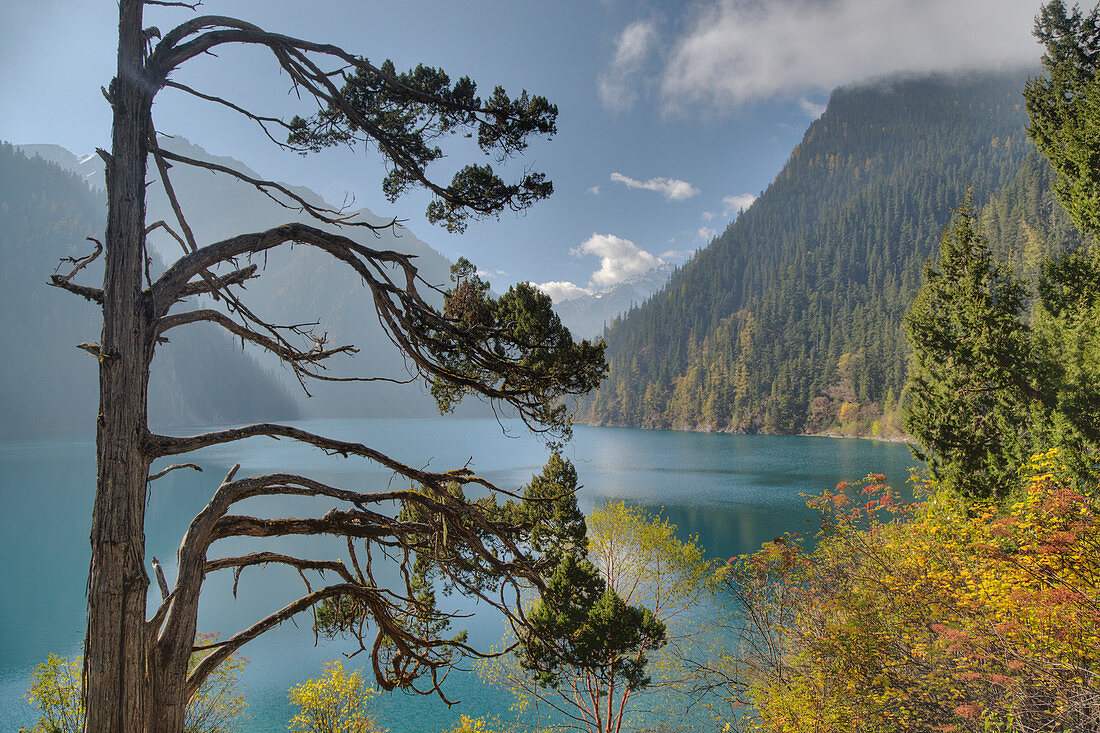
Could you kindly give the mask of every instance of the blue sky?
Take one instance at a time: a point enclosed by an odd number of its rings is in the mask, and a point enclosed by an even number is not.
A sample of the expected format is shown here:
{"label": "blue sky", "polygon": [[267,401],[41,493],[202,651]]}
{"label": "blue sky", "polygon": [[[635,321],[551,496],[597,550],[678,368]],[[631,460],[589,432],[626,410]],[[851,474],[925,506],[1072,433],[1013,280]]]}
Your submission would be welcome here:
{"label": "blue sky", "polygon": [[[601,287],[664,262],[679,263],[727,225],[774,177],[835,86],[896,72],[956,71],[1036,64],[1040,50],[1029,35],[1038,0],[564,0],[553,2],[466,0],[371,2],[364,0],[205,0],[201,13],[234,16],[289,35],[337,44],[375,60],[391,57],[400,69],[421,62],[474,78],[485,92],[500,84],[513,94],[523,88],[550,98],[560,109],[558,136],[533,145],[514,170],[527,166],[546,171],[555,184],[556,195],[526,213],[471,225],[463,235],[451,235],[423,220],[425,198],[413,195],[390,205],[380,193],[381,163],[370,154],[335,151],[303,158],[277,150],[251,125],[166,89],[154,111],[160,132],[183,135],[212,153],[236,157],[265,176],[311,187],[337,204],[348,194],[378,214],[408,219],[407,227],[448,257],[468,256],[499,290],[517,281],[552,283],[555,296]],[[0,138],[16,143],[56,143],[80,154],[109,143],[109,111],[98,89],[113,76],[116,4],[109,0],[3,0],[0,11]],[[229,51],[194,64],[177,78],[265,114],[301,111],[271,60],[260,51]],[[148,23],[165,31],[192,15],[188,10],[149,8]],[[460,149],[441,168],[463,161]]]}

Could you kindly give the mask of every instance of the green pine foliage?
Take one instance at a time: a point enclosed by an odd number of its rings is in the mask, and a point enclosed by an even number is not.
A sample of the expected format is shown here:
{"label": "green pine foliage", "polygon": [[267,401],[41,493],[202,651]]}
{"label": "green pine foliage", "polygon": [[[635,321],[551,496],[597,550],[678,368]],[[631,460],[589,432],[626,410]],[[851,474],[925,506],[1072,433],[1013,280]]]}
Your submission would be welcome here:
{"label": "green pine foliage", "polygon": [[749,432],[858,434],[885,437],[901,433],[909,350],[902,317],[919,288],[923,264],[935,251],[954,209],[970,189],[991,235],[991,249],[1037,273],[1046,254],[1079,246],[1081,237],[1051,193],[1051,173],[1025,136],[1024,73],[970,76],[967,80],[936,78],[899,80],[836,90],[824,115],[813,123],[774,182],[718,239],[676,272],[662,292],[616,321],[606,332],[610,373],[601,390],[582,405],[581,419],[594,423]]}
{"label": "green pine foliage", "polygon": [[1005,257],[994,256],[968,199],[942,237],[938,260],[925,265],[924,280],[905,322],[913,349],[904,424],[921,447],[914,452],[927,461],[933,477],[968,497],[1003,499],[1015,484],[1016,470],[1032,456],[1053,448],[1072,477],[1090,487],[1095,485],[1100,444],[1100,249],[1094,244],[1044,258],[1037,275],[1023,279]]}
{"label": "green pine foliage", "polygon": [[601,680],[596,689],[614,689],[615,684],[641,690],[651,682],[645,671],[649,653],[665,645],[665,627],[648,608],[627,605],[617,593],[609,587],[591,561],[567,553],[552,574],[538,604],[528,615],[530,629],[519,648],[520,664],[540,685],[557,688],[570,671],[594,675]]}
{"label": "green pine foliage", "polygon": [[1094,7],[1089,14],[1083,14],[1077,5],[1070,12],[1061,0],[1054,0],[1045,5],[1036,19],[1034,34],[1047,50],[1042,59],[1044,74],[1028,80],[1024,94],[1030,122],[1027,132],[1057,172],[1056,191],[1079,226],[1090,231],[1100,231],[1100,147],[1097,143],[1098,120],[1100,116],[1100,23],[1100,7]]}
{"label": "green pine foliage", "polygon": [[924,282],[905,320],[913,352],[905,426],[923,448],[916,455],[927,460],[933,476],[959,488],[963,494],[985,498],[1012,485],[1016,470],[1035,450],[1029,437],[1035,431],[1021,429],[1031,423],[1033,376],[1039,371],[1032,355],[1033,334],[1024,317],[1027,289],[1007,265],[995,260],[975,221],[975,213],[968,197],[943,235],[938,260],[925,264]]}

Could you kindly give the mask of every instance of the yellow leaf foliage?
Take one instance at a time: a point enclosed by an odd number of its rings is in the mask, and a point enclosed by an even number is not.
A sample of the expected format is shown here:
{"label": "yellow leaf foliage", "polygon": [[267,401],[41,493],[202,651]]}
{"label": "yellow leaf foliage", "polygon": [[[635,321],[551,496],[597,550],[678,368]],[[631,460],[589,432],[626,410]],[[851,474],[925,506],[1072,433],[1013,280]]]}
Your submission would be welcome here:
{"label": "yellow leaf foliage", "polygon": [[377,693],[368,686],[358,670],[347,674],[339,661],[326,663],[324,675],[293,687],[288,696],[291,703],[298,711],[287,728],[295,733],[384,733],[385,729],[378,727],[376,717],[367,711],[367,704]]}
{"label": "yellow leaf foliage", "polygon": [[1025,469],[1022,493],[1006,506],[960,504],[947,492],[930,486],[928,498],[917,506],[898,503],[877,476],[851,486],[845,484],[810,502],[822,512],[824,530],[812,551],[797,543],[779,552],[770,547],[745,561],[769,568],[769,580],[786,589],[787,623],[782,632],[782,660],[767,669],[757,664],[751,684],[757,729],[773,731],[963,731],[1098,730],[1100,723],[1100,514],[1096,500],[1079,493],[1062,476],[1056,450],[1034,457]]}

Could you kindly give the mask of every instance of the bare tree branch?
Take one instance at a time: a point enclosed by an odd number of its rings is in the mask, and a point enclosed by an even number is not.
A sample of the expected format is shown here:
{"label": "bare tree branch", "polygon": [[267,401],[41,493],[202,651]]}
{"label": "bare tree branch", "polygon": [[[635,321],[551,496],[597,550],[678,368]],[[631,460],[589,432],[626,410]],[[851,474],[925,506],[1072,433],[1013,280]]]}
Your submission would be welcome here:
{"label": "bare tree branch", "polygon": [[243,556],[219,558],[207,561],[205,569],[207,573],[225,569],[233,569],[238,572],[247,567],[270,564],[286,565],[301,570],[332,571],[351,584],[356,581],[341,561],[319,561],[302,559],[279,553],[269,552],[256,552]]}
{"label": "bare tree branch", "polygon": [[163,228],[169,235],[179,243],[185,255],[191,251],[184,239],[176,232],[163,220],[159,220],[146,227],[145,234],[147,235],[159,228]]}
{"label": "bare tree branch", "polygon": [[222,292],[227,287],[233,285],[240,285],[257,276],[258,265],[253,264],[222,276],[213,277],[208,281],[190,283],[181,290],[181,299],[189,296]]}
{"label": "bare tree branch", "polygon": [[177,7],[186,8],[192,10],[196,10],[203,4],[200,0],[196,2],[192,3],[183,2],[182,0],[143,0],[144,5],[149,5],[171,7]]}
{"label": "bare tree branch", "polygon": [[157,166],[161,183],[185,239],[188,251],[193,252],[197,250],[198,246],[194,235],[187,221],[175,192],[168,174],[169,166],[165,161],[165,157],[160,149],[156,139],[156,133],[150,124],[150,134],[149,149],[153,156]]}
{"label": "bare tree branch", "polygon": [[203,470],[200,466],[190,463],[183,464],[170,465],[157,473],[149,476],[147,480],[149,482],[155,481],[173,471],[186,468],[192,469],[198,472],[202,472]]}
{"label": "bare tree branch", "polygon": [[167,601],[170,594],[167,582],[159,560],[154,556],[151,561],[159,588],[161,593],[162,601]]}
{"label": "bare tree branch", "polygon": [[275,124],[289,131],[291,126],[280,118],[257,115],[242,107],[220,97],[203,93],[188,86],[172,80],[167,80],[164,85],[168,88],[173,88],[207,101],[222,105],[256,122],[269,140],[281,148],[288,150],[301,151],[301,148],[276,139],[268,129],[267,124]]}
{"label": "bare tree branch", "polygon": [[272,338],[237,322],[219,311],[211,309],[199,309],[162,317],[158,326],[158,336],[176,327],[198,322],[209,322],[217,325],[243,340],[257,345],[274,355],[290,367],[304,389],[304,379],[331,382],[381,382],[397,384],[408,384],[415,380],[415,376],[402,379],[381,376],[367,377],[352,376],[344,377],[331,376],[314,371],[310,366],[325,370],[324,361],[338,354],[354,355],[360,350],[350,345],[326,349],[327,333],[318,336],[309,331],[302,331],[299,326],[280,326],[264,323],[263,327],[271,331],[287,329],[308,337],[313,343],[312,349],[302,350],[292,345],[286,340]]}
{"label": "bare tree branch", "polygon": [[[376,232],[391,229],[397,225],[396,219],[387,224],[381,225],[372,224],[364,220],[356,220],[355,214],[348,215],[343,212],[312,204],[289,188],[277,182],[255,178],[233,168],[212,162],[195,159],[158,147],[155,151],[157,155],[169,160],[199,168],[229,175],[253,186],[272,200],[287,209],[304,213],[320,221],[334,225],[362,227]],[[276,192],[293,202],[296,206],[276,196],[271,192]]]}
{"label": "bare tree branch", "polygon": [[289,363],[317,363],[337,354],[345,353],[350,354],[358,353],[358,349],[349,345],[342,346],[332,349],[323,349],[323,339],[318,338],[314,348],[308,351],[295,350],[237,323],[221,312],[211,309],[200,309],[162,317],[157,328],[158,336],[173,328],[197,322],[208,322],[216,324],[239,337],[262,347]]}
{"label": "bare tree branch", "polygon": [[[69,257],[61,258],[55,272],[51,277],[50,284],[78,295],[98,304],[102,305],[104,301],[104,295],[102,289],[80,285],[71,282],[72,278],[98,258],[103,253],[103,244],[97,239],[89,237],[85,238],[95,245],[93,252],[82,257]],[[66,262],[74,265],[67,274],[56,274]]]}
{"label": "bare tree branch", "polygon": [[353,455],[367,458],[417,483],[441,490],[447,482],[475,483],[500,493],[509,494],[476,475],[468,469],[459,469],[442,473],[434,473],[411,468],[363,444],[329,438],[290,426],[270,423],[261,423],[185,437],[174,437],[149,433],[145,440],[146,450],[155,457],[160,457],[190,452],[204,447],[238,441],[249,437],[264,436],[275,438],[288,438],[317,447],[332,455],[348,456]]}
{"label": "bare tree branch", "polygon": [[248,642],[293,616],[312,607],[327,598],[361,590],[359,586],[351,584],[345,584],[327,587],[304,596],[262,619],[246,629],[229,638],[202,660],[187,677],[187,698],[190,699],[209,675],[226,659]]}
{"label": "bare tree branch", "polygon": [[72,283],[65,279],[59,275],[52,275],[49,284],[53,286],[66,290],[97,304],[102,305],[104,301],[104,295],[102,289]]}

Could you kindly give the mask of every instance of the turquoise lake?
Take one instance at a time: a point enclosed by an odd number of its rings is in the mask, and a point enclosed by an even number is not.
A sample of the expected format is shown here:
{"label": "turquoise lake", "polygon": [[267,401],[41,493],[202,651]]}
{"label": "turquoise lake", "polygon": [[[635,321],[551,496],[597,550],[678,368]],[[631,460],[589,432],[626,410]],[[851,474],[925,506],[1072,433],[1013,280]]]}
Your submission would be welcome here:
{"label": "turquoise lake", "polygon": [[[743,436],[578,426],[565,455],[575,463],[583,487],[578,496],[585,511],[612,498],[660,510],[686,535],[697,535],[710,556],[723,558],[755,550],[761,543],[787,531],[815,531],[802,497],[873,472],[885,474],[892,485],[902,489],[915,462],[905,445],[858,440],[784,436]],[[94,485],[94,440],[55,438],[0,443],[0,593],[0,730],[13,731],[33,721],[33,711],[23,698],[32,669],[50,653],[78,655],[84,628],[84,591],[89,553],[88,532]],[[442,470],[467,464],[502,488],[516,488],[540,470],[548,455],[544,445],[523,433],[522,425],[489,419],[313,420],[294,423],[313,432],[366,443],[408,464]],[[277,471],[301,472],[349,489],[375,490],[389,481],[391,474],[364,460],[333,458],[285,440],[253,439],[243,443],[204,450],[185,460],[200,464],[205,472],[177,471],[151,484],[146,527],[147,554],[159,557],[171,583],[178,543],[191,518],[204,506],[213,489],[234,462],[242,465],[240,476]],[[241,651],[249,661],[244,678],[250,713],[249,731],[283,731],[291,713],[286,698],[288,688],[320,673],[323,663],[353,650],[349,643],[323,641],[315,646],[308,615],[256,640]],[[237,600],[233,599],[229,573],[212,574],[205,585],[199,628],[227,636],[297,597],[303,588],[296,574],[270,568],[242,574]],[[375,707],[382,724],[394,733],[436,732],[456,722],[460,714],[507,716],[510,696],[481,683],[474,674],[455,674],[446,682],[449,696],[462,702],[448,710],[439,700],[395,694],[377,697]],[[284,498],[251,501],[241,509],[258,516],[287,516],[306,508],[323,514],[333,502]],[[497,616],[484,613],[466,620],[472,642],[482,648],[500,640],[503,629]],[[313,538],[278,539],[281,551],[337,558],[342,544]],[[230,555],[261,544],[223,542],[214,549]],[[451,597],[440,604],[476,613],[477,606]],[[361,664],[353,657],[344,667]]]}

